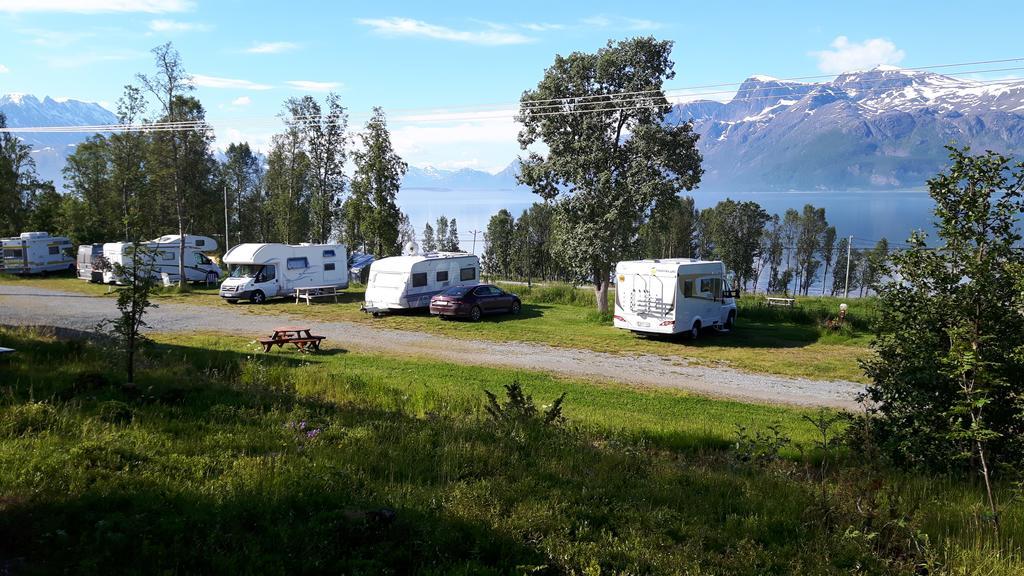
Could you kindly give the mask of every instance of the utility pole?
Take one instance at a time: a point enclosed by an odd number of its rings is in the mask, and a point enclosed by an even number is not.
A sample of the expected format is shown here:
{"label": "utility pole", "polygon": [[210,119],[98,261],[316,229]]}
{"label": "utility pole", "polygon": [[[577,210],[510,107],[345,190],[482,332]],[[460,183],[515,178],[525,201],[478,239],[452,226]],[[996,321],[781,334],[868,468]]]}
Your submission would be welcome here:
{"label": "utility pole", "polygon": [[471,253],[475,255],[475,248],[477,234],[480,232],[477,230],[472,230],[473,237]]}
{"label": "utility pole", "polygon": [[846,270],[844,292],[844,299],[848,299],[849,278],[851,257],[852,253],[852,246],[853,236],[851,235],[848,239],[848,250],[846,266]]}
{"label": "utility pole", "polygon": [[229,211],[228,206],[227,187],[225,183],[223,187],[224,209],[225,239],[225,253],[230,248],[229,229]]}

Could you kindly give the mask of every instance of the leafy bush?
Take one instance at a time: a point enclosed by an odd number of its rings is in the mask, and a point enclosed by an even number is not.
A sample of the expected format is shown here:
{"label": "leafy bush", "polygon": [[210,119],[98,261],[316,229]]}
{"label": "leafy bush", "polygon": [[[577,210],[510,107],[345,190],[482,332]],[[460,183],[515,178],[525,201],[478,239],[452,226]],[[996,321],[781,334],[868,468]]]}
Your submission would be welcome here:
{"label": "leafy bush", "polygon": [[119,401],[111,400],[103,402],[99,405],[99,419],[104,422],[111,424],[121,425],[129,423],[134,419],[134,412],[128,404]]}
{"label": "leafy bush", "polygon": [[27,403],[15,405],[9,408],[0,425],[0,429],[5,437],[17,437],[29,434],[42,432],[52,427],[57,419],[56,409],[50,404],[43,402],[27,402]]}
{"label": "leafy bush", "polygon": [[538,409],[531,396],[527,395],[517,380],[504,386],[507,398],[505,403],[500,403],[495,393],[485,390],[488,401],[486,411],[495,422],[501,426],[514,428],[535,426],[539,425],[548,427],[561,425],[565,420],[562,410],[562,405],[567,393],[563,392],[551,405],[542,410]]}

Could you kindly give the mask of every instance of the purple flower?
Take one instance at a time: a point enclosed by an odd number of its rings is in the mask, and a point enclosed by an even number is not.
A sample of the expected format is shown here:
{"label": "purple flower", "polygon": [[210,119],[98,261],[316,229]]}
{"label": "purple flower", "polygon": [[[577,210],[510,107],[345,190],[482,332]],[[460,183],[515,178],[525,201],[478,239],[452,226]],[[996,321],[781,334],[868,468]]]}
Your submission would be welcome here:
{"label": "purple flower", "polygon": [[311,439],[316,438],[321,431],[321,429],[317,428],[313,429],[312,429],[307,432],[307,438]]}
{"label": "purple flower", "polygon": [[304,420],[300,422],[299,427],[300,430],[305,430],[307,425],[306,421]]}

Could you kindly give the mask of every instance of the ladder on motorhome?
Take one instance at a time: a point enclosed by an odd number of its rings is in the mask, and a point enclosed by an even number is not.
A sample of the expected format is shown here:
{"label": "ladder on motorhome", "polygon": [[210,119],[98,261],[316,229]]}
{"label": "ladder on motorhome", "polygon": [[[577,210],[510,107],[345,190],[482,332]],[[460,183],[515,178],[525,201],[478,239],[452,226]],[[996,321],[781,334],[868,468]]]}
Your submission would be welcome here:
{"label": "ladder on motorhome", "polygon": [[[661,279],[655,276],[645,276],[637,273],[633,280],[633,288],[630,294],[630,306],[632,311],[637,314],[647,316],[664,316],[674,308],[674,297],[669,301],[664,301],[664,284]],[[652,295],[652,290],[657,287],[657,295]],[[638,280],[642,283],[642,287],[637,286]]]}

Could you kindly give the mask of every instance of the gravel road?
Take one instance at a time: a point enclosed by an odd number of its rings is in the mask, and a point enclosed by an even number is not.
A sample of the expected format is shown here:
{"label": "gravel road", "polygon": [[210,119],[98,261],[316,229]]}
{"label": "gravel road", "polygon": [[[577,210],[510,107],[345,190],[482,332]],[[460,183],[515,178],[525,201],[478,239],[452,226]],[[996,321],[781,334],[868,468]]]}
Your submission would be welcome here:
{"label": "gravel road", "polygon": [[[807,406],[856,407],[855,396],[863,390],[863,385],[847,381],[815,380],[749,373],[727,368],[686,364],[684,359],[650,355],[614,354],[517,342],[503,343],[460,339],[418,332],[402,331],[346,322],[316,322],[314,331],[327,337],[326,345],[357,351],[418,356],[464,364],[495,366],[544,371],[561,375],[624,383],[630,385],[681,389],[711,396],[759,402]],[[114,299],[22,286],[0,285],[0,325],[37,325],[92,330],[100,320],[116,316]],[[284,315],[271,316],[246,313],[246,306],[209,307],[177,303],[162,303],[146,314],[149,329],[156,332],[183,332],[208,331],[257,335],[271,332],[274,326],[291,323],[308,324],[309,319]]]}

